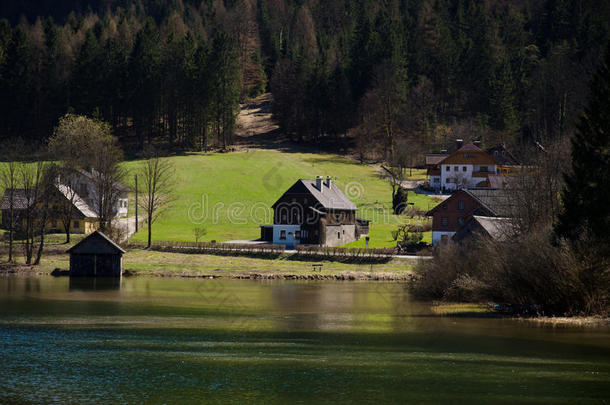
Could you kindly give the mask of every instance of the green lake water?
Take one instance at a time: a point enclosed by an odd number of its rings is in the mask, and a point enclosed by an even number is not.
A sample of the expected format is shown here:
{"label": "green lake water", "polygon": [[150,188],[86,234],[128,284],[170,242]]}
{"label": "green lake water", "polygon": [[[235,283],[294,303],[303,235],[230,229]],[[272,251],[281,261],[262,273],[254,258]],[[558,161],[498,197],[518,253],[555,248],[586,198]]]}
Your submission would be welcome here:
{"label": "green lake water", "polygon": [[610,403],[610,328],[555,328],[507,319],[438,316],[432,313],[429,304],[413,302],[403,284],[374,282],[267,282],[227,280],[128,278],[113,286],[99,280],[71,283],[68,278],[34,277],[0,277],[0,403],[9,403],[287,403],[567,403]]}

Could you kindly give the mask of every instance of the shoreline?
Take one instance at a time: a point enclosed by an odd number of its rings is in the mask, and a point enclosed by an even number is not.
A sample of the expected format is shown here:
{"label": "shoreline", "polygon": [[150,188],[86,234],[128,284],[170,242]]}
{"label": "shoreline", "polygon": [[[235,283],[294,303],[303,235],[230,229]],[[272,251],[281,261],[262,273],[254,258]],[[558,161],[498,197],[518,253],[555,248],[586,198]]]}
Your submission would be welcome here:
{"label": "shoreline", "polygon": [[[387,282],[408,283],[414,278],[413,273],[372,272],[344,271],[335,273],[317,274],[297,274],[290,272],[273,271],[263,272],[244,272],[216,269],[216,273],[195,270],[189,271],[165,271],[143,272],[126,268],[122,277],[127,278],[138,277],[164,278],[205,279],[250,280],[320,281]],[[438,302],[432,306],[432,311],[437,317],[460,318],[468,317],[512,320],[529,324],[533,326],[559,328],[585,328],[610,327],[610,318],[597,315],[591,316],[525,316],[505,315],[492,311],[486,303],[451,303]],[[51,274],[52,272],[42,267],[30,265],[0,263],[0,277],[52,277],[57,278],[68,277],[65,271],[58,275]]]}
{"label": "shoreline", "polygon": [[[181,272],[171,271],[142,272],[128,268],[123,271],[122,277],[126,278],[137,277],[170,278],[213,279],[258,280],[297,280],[340,281],[377,281],[408,282],[412,280],[413,276],[410,272],[405,274],[386,272],[363,272],[351,271],[334,273],[318,274],[309,273],[305,274],[289,273],[277,271],[261,272],[241,272],[217,270],[223,272],[222,274],[197,271],[198,270]],[[53,274],[47,270],[33,266],[17,264],[13,265],[7,265],[5,264],[0,267],[0,276],[35,276],[68,277],[65,270],[60,270],[61,274]]]}

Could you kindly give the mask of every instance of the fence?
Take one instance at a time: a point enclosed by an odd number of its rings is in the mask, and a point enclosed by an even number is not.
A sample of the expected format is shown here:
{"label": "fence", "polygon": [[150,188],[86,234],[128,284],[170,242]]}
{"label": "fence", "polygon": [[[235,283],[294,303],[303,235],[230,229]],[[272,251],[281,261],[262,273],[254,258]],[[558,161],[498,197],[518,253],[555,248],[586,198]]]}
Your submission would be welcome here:
{"label": "fence", "polygon": [[297,246],[296,250],[299,256],[308,256],[323,259],[328,259],[345,261],[364,262],[381,262],[390,260],[395,254],[395,248],[354,248],[332,247],[308,246]]}
{"label": "fence", "polygon": [[[151,250],[169,252],[182,253],[205,254],[234,255],[245,255],[249,256],[256,255],[279,255],[285,252],[285,245],[259,244],[242,244],[224,243],[202,242],[172,241],[154,241],[151,246]],[[146,243],[141,242],[129,241],[129,248],[146,248]]]}
{"label": "fence", "polygon": [[[262,244],[244,244],[201,242],[173,241],[154,241],[151,246],[151,250],[178,253],[232,255],[237,256],[247,256],[276,257],[286,252],[286,245]],[[310,260],[316,259],[320,260],[336,260],[356,262],[382,262],[390,260],[396,252],[394,248],[375,249],[371,248],[347,248],[335,247],[303,246],[299,245],[296,249],[295,258]],[[146,248],[146,243],[130,241],[128,248]]]}

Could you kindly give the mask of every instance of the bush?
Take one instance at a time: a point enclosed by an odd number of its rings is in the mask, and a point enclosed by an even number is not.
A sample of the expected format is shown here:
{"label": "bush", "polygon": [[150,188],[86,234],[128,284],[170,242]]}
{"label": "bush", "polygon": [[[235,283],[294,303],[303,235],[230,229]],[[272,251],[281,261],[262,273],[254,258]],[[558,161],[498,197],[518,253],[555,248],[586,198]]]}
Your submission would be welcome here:
{"label": "bush", "polygon": [[435,259],[420,263],[416,269],[417,277],[412,286],[416,296],[425,299],[438,299],[464,301],[490,301],[508,303],[518,308],[538,307],[543,314],[554,315],[608,314],[608,293],[610,289],[610,276],[607,259],[589,258],[575,252],[565,242],[555,245],[550,242],[548,229],[526,234],[522,237],[500,242],[478,238],[463,246],[451,243],[438,249]]}

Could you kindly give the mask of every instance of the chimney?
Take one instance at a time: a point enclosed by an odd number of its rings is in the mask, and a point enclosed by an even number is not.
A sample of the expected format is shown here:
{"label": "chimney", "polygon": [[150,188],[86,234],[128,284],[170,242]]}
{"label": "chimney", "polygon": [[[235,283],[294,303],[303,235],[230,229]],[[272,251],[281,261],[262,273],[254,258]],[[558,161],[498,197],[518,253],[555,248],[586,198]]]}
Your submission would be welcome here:
{"label": "chimney", "polygon": [[320,192],[324,191],[322,189],[322,184],[323,180],[322,176],[316,176],[316,187]]}
{"label": "chimney", "polygon": [[480,148],[481,146],[481,142],[480,140],[477,140],[473,141],[473,143],[476,147]]}
{"label": "chimney", "polygon": [[332,183],[332,178],[331,176],[327,176],[326,179],[325,184],[330,190]]}
{"label": "chimney", "polygon": [[456,146],[458,150],[463,146],[463,140],[461,139],[456,139]]}

